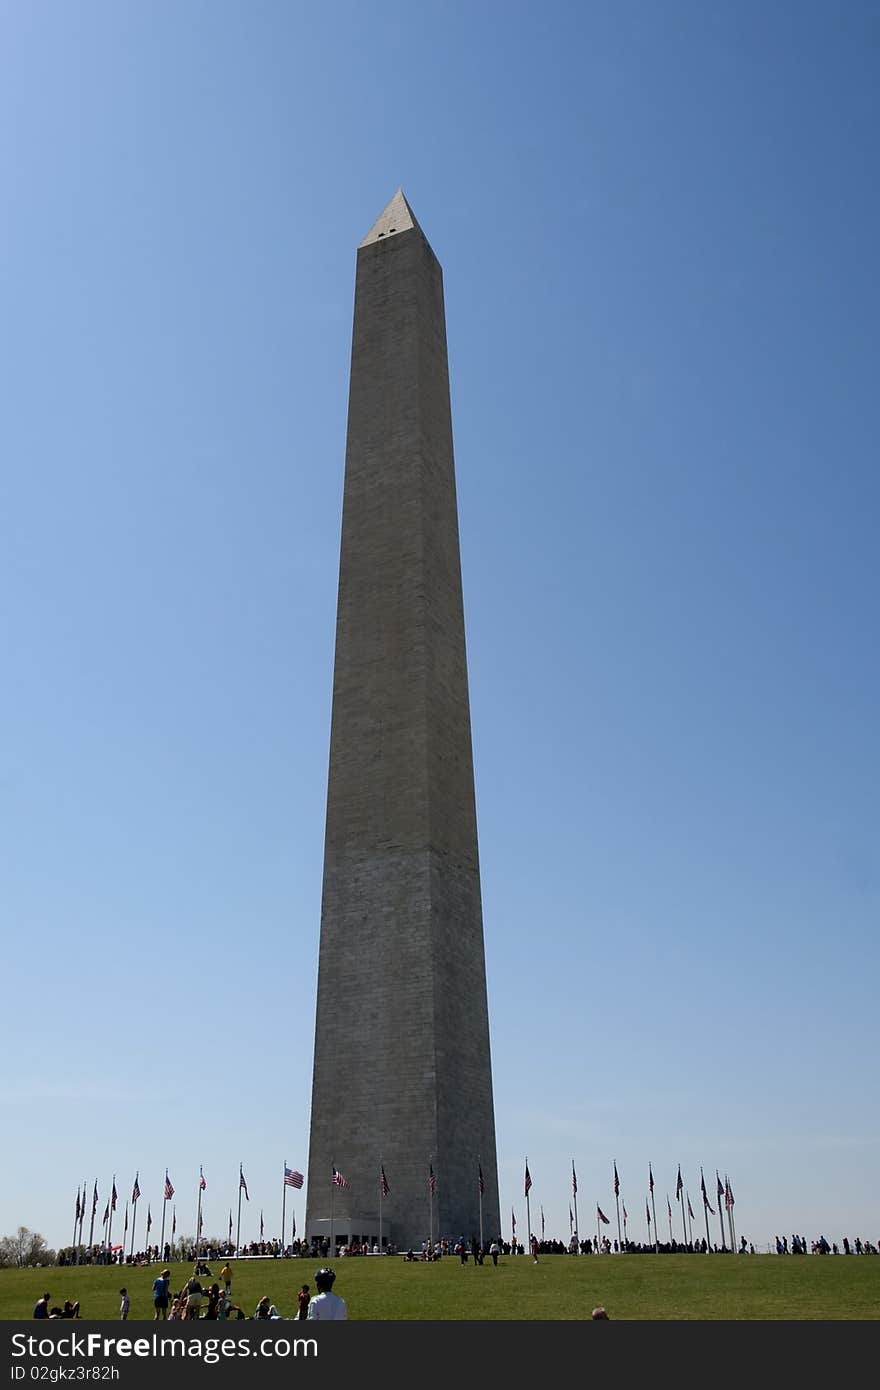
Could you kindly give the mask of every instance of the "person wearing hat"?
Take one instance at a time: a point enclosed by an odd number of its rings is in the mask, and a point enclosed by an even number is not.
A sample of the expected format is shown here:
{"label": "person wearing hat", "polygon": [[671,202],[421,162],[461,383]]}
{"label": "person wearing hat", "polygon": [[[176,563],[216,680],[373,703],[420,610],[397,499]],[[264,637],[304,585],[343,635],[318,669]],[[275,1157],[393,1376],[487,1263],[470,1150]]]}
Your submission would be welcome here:
{"label": "person wearing hat", "polygon": [[314,1281],[319,1293],[309,1301],[307,1320],[347,1320],[347,1311],[345,1300],[333,1293],[332,1286],[336,1276],[334,1271],[326,1266],[316,1271]]}

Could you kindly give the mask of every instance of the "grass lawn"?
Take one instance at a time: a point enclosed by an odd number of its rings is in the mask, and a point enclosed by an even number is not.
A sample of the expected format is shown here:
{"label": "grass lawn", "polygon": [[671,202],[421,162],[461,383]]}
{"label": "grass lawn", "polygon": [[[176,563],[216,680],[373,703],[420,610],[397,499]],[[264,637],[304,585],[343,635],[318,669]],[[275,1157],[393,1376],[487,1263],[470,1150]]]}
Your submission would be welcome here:
{"label": "grass lawn", "polygon": [[[612,1319],[713,1320],[718,1319],[880,1319],[880,1257],[756,1256],[543,1256],[536,1267],[529,1257],[501,1257],[495,1269],[488,1258],[481,1268],[451,1257],[432,1264],[408,1264],[398,1257],[353,1257],[336,1261],[337,1280],[333,1290],[346,1299],[350,1320],[571,1320],[588,1318],[593,1307],[603,1303]],[[79,1299],[83,1319],[118,1319],[119,1287],[126,1285],[131,1299],[130,1319],[152,1319],[152,1281],[162,1265],[147,1268],[91,1267],[0,1271],[0,1319],[30,1319],[35,1301],[48,1288],[52,1305]],[[260,1297],[267,1293],[285,1318],[294,1316],[296,1291],[303,1282],[314,1288],[315,1260],[268,1260],[234,1261],[233,1297],[250,1318]],[[172,1291],[180,1288],[191,1272],[192,1265],[172,1265]],[[223,1261],[210,1266],[216,1279]]]}

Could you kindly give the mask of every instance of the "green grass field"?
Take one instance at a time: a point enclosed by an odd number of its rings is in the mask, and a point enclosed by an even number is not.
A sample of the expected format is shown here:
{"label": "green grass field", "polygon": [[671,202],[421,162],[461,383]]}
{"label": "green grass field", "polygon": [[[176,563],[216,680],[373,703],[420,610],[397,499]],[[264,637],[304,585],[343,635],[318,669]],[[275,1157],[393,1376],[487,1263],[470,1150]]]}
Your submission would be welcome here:
{"label": "green grass field", "polygon": [[[672,1256],[544,1256],[536,1267],[528,1256],[501,1258],[496,1269],[489,1260],[480,1268],[451,1257],[434,1264],[406,1264],[400,1257],[338,1259],[335,1291],[345,1298],[352,1320],[568,1320],[589,1318],[593,1306],[603,1303],[612,1319],[743,1320],[880,1319],[880,1257]],[[37,1270],[0,1270],[0,1319],[30,1319],[35,1301],[47,1288],[58,1307],[67,1298],[80,1301],[83,1319],[118,1319],[119,1287],[126,1284],[131,1300],[130,1319],[152,1319],[152,1280],[162,1266],[148,1268],[90,1267]],[[285,1318],[294,1315],[296,1290],[306,1281],[314,1289],[315,1260],[242,1261],[234,1264],[233,1298],[251,1317],[260,1297],[267,1293]],[[172,1290],[179,1289],[191,1271],[192,1265],[173,1265]],[[217,1278],[221,1262],[210,1267]]]}

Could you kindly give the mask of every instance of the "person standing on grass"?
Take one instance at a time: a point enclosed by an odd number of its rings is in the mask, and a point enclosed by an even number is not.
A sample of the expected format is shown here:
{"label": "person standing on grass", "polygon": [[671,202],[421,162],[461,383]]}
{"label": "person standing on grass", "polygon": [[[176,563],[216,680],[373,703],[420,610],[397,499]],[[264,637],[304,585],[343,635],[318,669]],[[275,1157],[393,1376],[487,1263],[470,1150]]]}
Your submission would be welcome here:
{"label": "person standing on grass", "polygon": [[231,1294],[232,1280],[232,1269],[227,1261],[220,1273],[220,1277],[224,1284],[224,1289],[227,1294]]}
{"label": "person standing on grass", "polygon": [[120,1289],[121,1300],[120,1307],[120,1319],[124,1321],[129,1318],[130,1299],[126,1287]]}
{"label": "person standing on grass", "polygon": [[536,1236],[533,1233],[530,1238],[530,1247],[533,1258],[533,1261],[536,1266],[539,1263],[538,1256],[538,1241]]}
{"label": "person standing on grass", "polygon": [[153,1280],[154,1320],[166,1320],[168,1315],[170,1276],[170,1272],[167,1268]]}

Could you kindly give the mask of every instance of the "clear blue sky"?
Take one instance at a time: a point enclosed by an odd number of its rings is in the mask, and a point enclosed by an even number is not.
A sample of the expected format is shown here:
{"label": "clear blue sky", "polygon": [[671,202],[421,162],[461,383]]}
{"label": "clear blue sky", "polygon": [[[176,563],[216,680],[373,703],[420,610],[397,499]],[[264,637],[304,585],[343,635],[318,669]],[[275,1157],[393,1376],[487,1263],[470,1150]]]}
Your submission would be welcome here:
{"label": "clear blue sky", "polygon": [[135,1173],[156,1212],[166,1163],[179,1194],[178,1229],[194,1230],[198,1164],[205,1164],[207,1229],[224,1232],[242,1160],[252,1195],[244,1234],[278,1227],[281,1160],[306,1168],[335,608],[355,247],[400,183],[445,269],[503,1213],[524,1233],[523,1164],[529,1154],[533,1224],[567,1238],[571,1159],[577,1161],[581,1230],[612,1205],[611,1162],[617,1160],[634,1234],[641,1235],[649,1158],[662,1202],[680,1164],[698,1216],[699,1164],[731,1173],[739,1231],[762,1246],[777,1231],[878,1238],[879,665],[877,635],[880,11],[876,3],[252,3],[3,3],[0,9],[0,913],[3,937],[2,1108],[13,1138],[4,1145],[0,1234],[22,1223],[69,1241],[78,1181],[129,1191]]}

